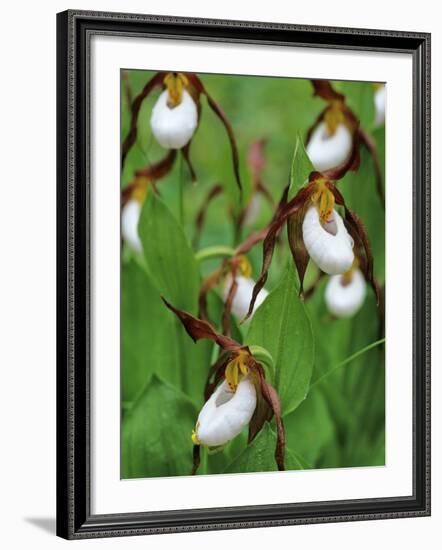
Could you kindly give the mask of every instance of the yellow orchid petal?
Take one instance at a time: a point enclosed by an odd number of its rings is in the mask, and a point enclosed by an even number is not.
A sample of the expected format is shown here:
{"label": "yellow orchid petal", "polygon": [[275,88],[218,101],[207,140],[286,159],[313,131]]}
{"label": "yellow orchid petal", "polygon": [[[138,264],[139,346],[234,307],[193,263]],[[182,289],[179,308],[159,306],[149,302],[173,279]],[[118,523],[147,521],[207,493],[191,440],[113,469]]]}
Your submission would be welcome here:
{"label": "yellow orchid petal", "polygon": [[340,124],[344,123],[345,119],[344,114],[342,108],[342,101],[336,100],[331,102],[329,107],[324,115],[324,121],[327,126],[330,135],[335,135],[337,128]]}
{"label": "yellow orchid petal", "polygon": [[143,176],[138,178],[137,177],[136,185],[132,193],[132,196],[139,204],[143,204],[147,193],[150,181],[148,177]]}
{"label": "yellow orchid petal", "polygon": [[334,209],[335,203],[335,199],[333,194],[327,186],[326,184],[326,180],[321,178],[322,179],[318,179],[316,186],[316,190],[312,196],[312,201],[317,205],[319,212],[321,224],[325,223],[330,220]]}
{"label": "yellow orchid petal", "polygon": [[252,268],[250,262],[246,256],[242,254],[239,258],[239,268],[241,275],[247,278],[250,278],[252,274]]}
{"label": "yellow orchid petal", "polygon": [[186,76],[182,73],[168,73],[164,79],[164,83],[168,91],[168,106],[171,108],[175,107],[181,103],[182,99],[183,90],[188,86],[188,80]]}

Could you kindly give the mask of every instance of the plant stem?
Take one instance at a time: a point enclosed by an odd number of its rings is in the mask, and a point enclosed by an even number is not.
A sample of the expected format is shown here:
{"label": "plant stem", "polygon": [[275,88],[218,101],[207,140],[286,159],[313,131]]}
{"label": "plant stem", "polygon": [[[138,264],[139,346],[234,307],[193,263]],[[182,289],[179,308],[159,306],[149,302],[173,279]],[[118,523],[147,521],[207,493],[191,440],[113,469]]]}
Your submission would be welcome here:
{"label": "plant stem", "polygon": [[179,209],[180,221],[181,225],[184,225],[184,188],[183,165],[183,157],[184,156],[180,155],[179,159]]}
{"label": "plant stem", "polygon": [[205,261],[205,260],[223,257],[231,257],[235,255],[235,250],[230,247],[222,245],[214,246],[205,248],[199,251],[195,255],[195,259],[199,262]]}
{"label": "plant stem", "polygon": [[340,368],[346,365],[351,362],[358,357],[368,351],[384,343],[385,343],[385,337],[381,339],[376,341],[368,345],[350,356],[321,376],[311,384],[309,391],[316,386],[327,377],[333,373]]}

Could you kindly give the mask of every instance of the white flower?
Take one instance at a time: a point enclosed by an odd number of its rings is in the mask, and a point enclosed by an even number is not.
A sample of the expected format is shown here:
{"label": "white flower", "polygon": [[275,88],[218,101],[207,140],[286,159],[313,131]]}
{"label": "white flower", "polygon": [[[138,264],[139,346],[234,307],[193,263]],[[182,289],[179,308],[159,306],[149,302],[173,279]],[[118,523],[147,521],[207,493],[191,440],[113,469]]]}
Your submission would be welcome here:
{"label": "white flower", "polygon": [[330,313],[337,317],[347,317],[351,316],[359,310],[364,301],[366,293],[366,285],[364,277],[359,269],[356,269],[352,272],[350,281],[346,281],[345,275],[336,275],[331,277],[327,284],[325,292],[325,302]]}
{"label": "white flower", "polygon": [[318,209],[312,205],[307,211],[304,218],[302,227],[303,239],[306,248],[311,258],[321,270],[330,275],[342,274],[350,269],[354,260],[353,245],[353,241],[346,229],[343,220],[336,210],[333,210],[331,219],[323,226],[320,221]]}
{"label": "white flower", "polygon": [[181,103],[173,107],[169,107],[168,102],[169,94],[168,90],[164,90],[158,99],[153,108],[150,121],[153,134],[161,146],[170,149],[179,149],[185,146],[191,139],[197,127],[198,121],[198,117],[197,106],[187,90],[182,91]]}
{"label": "white flower", "polygon": [[380,86],[375,92],[374,96],[375,108],[375,121],[376,125],[382,125],[385,121],[386,99],[386,89],[385,85]]}
{"label": "white flower", "polygon": [[126,242],[136,253],[141,254],[143,253],[142,244],[138,232],[138,227],[141,211],[141,206],[137,200],[131,199],[126,204],[122,210],[121,224],[122,236]]}
{"label": "white flower", "polygon": [[353,145],[352,134],[345,124],[341,123],[337,126],[335,133],[331,135],[325,122],[321,122],[315,129],[311,136],[306,149],[308,155],[315,169],[322,172],[335,167],[339,165],[348,159],[351,153]]}
{"label": "white flower", "polygon": [[227,381],[224,381],[216,390],[205,404],[200,412],[196,426],[196,435],[200,444],[212,447],[223,445],[238,435],[249,423],[252,417],[256,407],[256,391],[252,382],[247,377],[239,382],[235,392],[229,389]]}
{"label": "white flower", "polygon": [[[247,315],[252,295],[253,289],[255,285],[255,281],[252,279],[238,274],[235,278],[237,285],[236,292],[232,302],[232,313],[241,320]],[[232,283],[232,276],[230,274],[225,277],[223,288],[223,298],[226,302]],[[263,288],[257,296],[253,312],[260,306],[268,295],[268,291]]]}

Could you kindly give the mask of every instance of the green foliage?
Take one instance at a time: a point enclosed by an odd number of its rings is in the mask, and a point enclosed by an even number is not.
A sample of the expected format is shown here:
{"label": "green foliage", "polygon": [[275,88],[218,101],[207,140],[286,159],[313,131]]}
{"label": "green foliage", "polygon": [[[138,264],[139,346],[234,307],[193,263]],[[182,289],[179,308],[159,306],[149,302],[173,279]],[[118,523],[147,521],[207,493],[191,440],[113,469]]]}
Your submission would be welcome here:
{"label": "green foliage", "polygon": [[121,332],[122,356],[122,398],[125,403],[134,401],[149,379],[153,372],[158,372],[166,380],[178,386],[180,373],[177,367],[179,363],[178,350],[171,340],[171,336],[174,332],[175,321],[165,308],[158,291],[143,268],[133,259],[128,263],[122,265],[122,273],[121,318],[124,328]]}
{"label": "green foliage", "polygon": [[127,404],[132,403],[142,390],[153,373],[157,373],[163,379],[184,392],[200,406],[207,368],[211,361],[212,345],[202,341],[195,344],[187,337],[177,319],[165,307],[158,290],[141,264],[133,258],[122,266],[121,316],[123,329],[121,333],[122,355],[122,401]]}
{"label": "green foliage", "polygon": [[122,430],[122,478],[135,478],[178,475],[189,475],[192,467],[192,443],[190,437],[197,411],[194,405],[182,394],[172,386],[162,381],[157,376],[153,376],[151,380],[125,417]]}
{"label": "green foliage", "polygon": [[149,271],[159,290],[165,298],[176,306],[193,314],[196,314],[200,277],[197,262],[180,225],[163,202],[151,191],[145,201],[139,224],[139,233],[143,246],[144,254]]}
{"label": "green foliage", "polygon": [[[191,433],[204,402],[203,393],[210,366],[218,359],[219,349],[209,341],[194,344],[175,315],[164,306],[161,295],[177,307],[198,316],[198,295],[202,280],[220,266],[221,258],[195,259],[195,255],[205,247],[235,248],[238,243],[233,222],[252,195],[252,175],[246,159],[249,145],[264,137],[266,164],[261,175],[275,204],[271,205],[262,196],[256,218],[243,228],[242,238],[267,225],[289,180],[289,200],[305,184],[313,168],[305,150],[306,133],[326,104],[314,94],[309,80],[213,75],[200,75],[207,90],[220,105],[232,124],[238,145],[243,189],[242,205],[233,174],[230,147],[225,129],[202,97],[201,119],[191,144],[191,156],[198,183],[192,184],[187,166],[179,155],[169,175],[156,183],[157,193],[149,187],[138,228],[145,255],[139,259],[123,244],[121,278],[122,445],[121,450],[122,478],[189,475],[192,467]],[[370,289],[362,309],[350,319],[331,319],[324,302],[325,277],[304,304],[298,297],[298,283],[284,228],[276,247],[265,287],[270,293],[248,325],[231,318],[231,336],[241,344],[250,345],[264,365],[267,377],[280,395],[287,442],[285,457],[286,469],[366,466],[385,464],[385,386],[384,345],[364,349],[382,337],[382,320]],[[338,185],[348,204],[364,222],[373,248],[375,276],[382,285],[385,279],[385,215],[376,189],[372,159],[362,147],[359,171],[349,173]],[[197,474],[277,471],[275,422],[271,419],[248,445],[246,429],[214,455],[201,448],[201,464]],[[141,104],[137,140],[127,156],[121,179],[122,188],[133,181],[135,171],[163,157],[165,152],[152,137],[149,123],[151,111],[160,91],[156,90]],[[378,149],[382,173],[385,165],[385,129],[374,127],[374,89],[371,83],[333,82],[333,86],[343,94],[365,129],[371,133]],[[225,191],[210,203],[198,247],[191,246],[197,213],[215,182],[221,184]],[[208,315],[214,326],[220,331],[223,305],[220,285],[208,293]],[[154,73],[143,71],[128,71],[128,81],[134,98]],[[126,90],[122,84],[121,139],[126,137],[131,122]],[[262,264],[261,243],[247,253],[256,280]],[[319,273],[311,261],[303,285],[307,292]],[[359,351],[366,350],[337,370],[332,369]]]}
{"label": "green foliage", "polygon": [[[276,435],[269,423],[265,423],[263,428],[250,445],[247,446],[243,451],[226,469],[224,473],[261,472],[267,472],[276,471],[277,467],[274,456],[276,441]],[[287,470],[296,470],[303,469],[302,463],[295,453],[287,450],[285,457]]]}
{"label": "green foliage", "polygon": [[290,186],[288,195],[288,199],[290,199],[296,195],[297,191],[307,183],[309,174],[314,170],[314,168],[305,150],[302,138],[298,133],[296,140],[296,142],[292,162],[290,177]]}
{"label": "green foliage", "polygon": [[304,307],[298,296],[298,288],[294,268],[291,262],[281,282],[270,294],[254,315],[245,342],[250,345],[254,344],[264,347],[272,355],[275,366],[275,385],[281,401],[282,412],[285,416],[299,405],[307,393],[312,372],[314,349],[312,328]]}
{"label": "green foliage", "polygon": [[302,402],[296,410],[286,416],[284,419],[288,447],[296,449],[309,464],[317,464],[327,447],[333,442],[336,437],[335,427],[330,415],[326,399],[319,390],[313,390],[311,394]]}

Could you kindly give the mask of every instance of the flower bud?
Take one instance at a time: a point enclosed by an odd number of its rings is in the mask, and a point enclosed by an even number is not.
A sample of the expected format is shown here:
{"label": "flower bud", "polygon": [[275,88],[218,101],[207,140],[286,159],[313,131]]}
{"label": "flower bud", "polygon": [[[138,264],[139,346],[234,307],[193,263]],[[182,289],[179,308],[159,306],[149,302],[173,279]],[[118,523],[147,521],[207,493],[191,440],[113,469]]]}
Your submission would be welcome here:
{"label": "flower bud", "polygon": [[165,148],[172,149],[180,149],[186,145],[192,137],[197,127],[198,121],[198,117],[197,106],[187,90],[183,89],[180,103],[174,106],[169,106],[168,102],[169,98],[169,92],[167,89],[162,92],[153,108],[151,116],[151,128],[153,133],[159,144]]}
{"label": "flower bud", "polygon": [[[252,296],[253,289],[255,285],[255,281],[251,278],[240,275],[235,276],[237,287],[236,292],[232,302],[232,313],[241,320],[247,315]],[[223,291],[223,298],[226,302],[232,283],[232,277],[229,273],[224,280]],[[268,294],[267,290],[263,288],[257,296],[255,303],[254,312],[263,303]]]}
{"label": "flower bud", "polygon": [[249,226],[253,225],[257,220],[259,216],[261,209],[262,204],[261,197],[256,194],[254,194],[251,199],[247,210],[244,219],[244,225]]}
{"label": "flower bud", "polygon": [[122,236],[126,243],[138,254],[142,254],[143,252],[142,244],[138,234],[138,227],[141,211],[141,204],[136,200],[131,198],[122,209],[121,226]]}
{"label": "flower bud", "polygon": [[193,439],[199,443],[206,446],[213,447],[224,445],[238,435],[250,422],[254,413],[256,406],[256,391],[254,385],[248,378],[244,378],[239,383],[235,391],[230,390],[227,381],[224,381],[215,391],[203,407],[199,415]]}
{"label": "flower bud", "polygon": [[303,241],[310,257],[321,270],[328,274],[333,275],[344,273],[350,269],[354,260],[353,245],[353,240],[347,230],[341,217],[336,210],[332,211],[330,219],[326,223],[321,224],[319,213],[316,206],[311,206],[305,214],[302,227]]}
{"label": "flower bud", "polygon": [[366,285],[364,277],[362,273],[358,268],[348,274],[332,276],[328,281],[325,292],[325,301],[328,309],[331,314],[337,317],[349,317],[356,313],[360,308],[364,301],[366,293]]}
{"label": "flower bud", "polygon": [[313,165],[317,171],[323,172],[339,165],[346,161],[349,157],[351,153],[353,145],[353,139],[350,131],[344,123],[339,123],[333,133],[331,133],[326,123],[322,121],[313,131],[306,149],[308,155]]}
{"label": "flower bud", "polygon": [[375,108],[375,121],[376,125],[380,125],[384,124],[385,120],[386,96],[386,88],[384,84],[376,89],[374,96]]}

